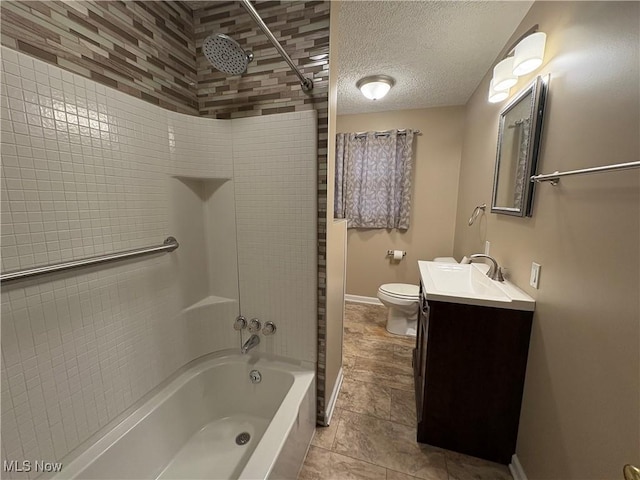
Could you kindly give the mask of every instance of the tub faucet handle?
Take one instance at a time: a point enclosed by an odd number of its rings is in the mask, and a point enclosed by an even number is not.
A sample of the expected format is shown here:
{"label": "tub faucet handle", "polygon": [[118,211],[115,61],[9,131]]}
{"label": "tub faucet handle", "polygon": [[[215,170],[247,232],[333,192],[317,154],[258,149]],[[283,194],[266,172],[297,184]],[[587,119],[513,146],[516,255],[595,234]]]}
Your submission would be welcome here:
{"label": "tub faucet handle", "polygon": [[254,318],[249,321],[248,328],[249,332],[254,333],[261,331],[262,325],[259,319],[255,318]]}
{"label": "tub faucet handle", "polygon": [[276,327],[274,323],[270,321],[266,321],[264,326],[262,330],[262,333],[266,336],[272,335],[276,333]]}
{"label": "tub faucet handle", "polygon": [[245,317],[241,315],[239,315],[236,319],[233,326],[234,330],[240,331],[241,330],[245,329],[247,326],[247,322]]}

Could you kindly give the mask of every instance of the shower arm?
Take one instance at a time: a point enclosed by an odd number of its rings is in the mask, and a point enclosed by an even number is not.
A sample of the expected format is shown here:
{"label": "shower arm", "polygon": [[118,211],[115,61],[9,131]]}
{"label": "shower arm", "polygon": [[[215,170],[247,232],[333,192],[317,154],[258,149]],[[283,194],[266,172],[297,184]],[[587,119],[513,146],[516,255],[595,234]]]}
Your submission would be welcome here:
{"label": "shower arm", "polygon": [[306,92],[313,90],[313,83],[311,79],[307,78],[303,75],[279,42],[269,29],[253,6],[249,0],[241,0],[242,4],[249,14],[267,37],[279,53],[299,78],[302,86],[302,90]]}

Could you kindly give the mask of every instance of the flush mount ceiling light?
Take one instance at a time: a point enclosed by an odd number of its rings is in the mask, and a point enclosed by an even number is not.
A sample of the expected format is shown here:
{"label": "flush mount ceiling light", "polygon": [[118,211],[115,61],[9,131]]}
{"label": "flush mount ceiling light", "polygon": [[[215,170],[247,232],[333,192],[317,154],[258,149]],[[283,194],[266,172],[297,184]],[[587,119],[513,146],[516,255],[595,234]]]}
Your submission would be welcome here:
{"label": "flush mount ceiling light", "polygon": [[360,90],[365,97],[371,100],[378,100],[386,95],[395,83],[394,79],[388,76],[382,75],[376,75],[363,78],[356,83],[356,87]]}
{"label": "flush mount ceiling light", "polygon": [[495,103],[505,100],[508,96],[509,89],[517,83],[518,77],[532,72],[542,65],[546,41],[546,33],[537,31],[539,25],[535,25],[519,39],[508,51],[507,55],[493,68],[493,77],[490,83],[489,95],[488,97],[490,102]]}

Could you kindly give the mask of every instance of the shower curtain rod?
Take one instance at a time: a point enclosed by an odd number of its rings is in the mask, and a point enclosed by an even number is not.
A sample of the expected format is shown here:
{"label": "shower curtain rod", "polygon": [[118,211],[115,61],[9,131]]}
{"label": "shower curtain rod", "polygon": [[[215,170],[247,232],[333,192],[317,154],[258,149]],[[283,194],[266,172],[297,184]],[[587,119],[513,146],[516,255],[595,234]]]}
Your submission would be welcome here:
{"label": "shower curtain rod", "polygon": [[[391,131],[380,131],[375,133],[376,136],[386,136],[390,135]],[[368,132],[359,132],[361,133],[356,133],[356,138],[361,138],[366,136]],[[398,131],[398,135],[406,135],[406,131],[407,130],[403,129]],[[421,131],[419,130],[415,130],[414,133],[416,135],[422,135]]]}
{"label": "shower curtain rod", "polygon": [[311,79],[307,78],[303,75],[279,42],[269,29],[253,6],[252,5],[249,0],[242,0],[241,3],[256,23],[271,42],[275,48],[296,74],[300,80],[303,91],[308,92],[313,89],[313,83]]}

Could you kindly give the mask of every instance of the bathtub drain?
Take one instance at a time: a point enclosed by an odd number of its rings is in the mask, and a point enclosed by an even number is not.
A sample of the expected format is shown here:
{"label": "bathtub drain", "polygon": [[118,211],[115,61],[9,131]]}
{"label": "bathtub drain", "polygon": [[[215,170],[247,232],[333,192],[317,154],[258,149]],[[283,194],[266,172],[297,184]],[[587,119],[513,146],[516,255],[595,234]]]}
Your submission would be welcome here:
{"label": "bathtub drain", "polygon": [[237,436],[235,441],[237,445],[244,445],[248,443],[250,439],[250,434],[247,432],[242,432]]}

